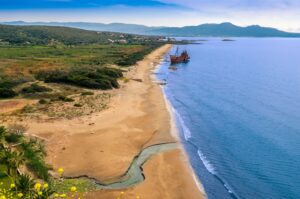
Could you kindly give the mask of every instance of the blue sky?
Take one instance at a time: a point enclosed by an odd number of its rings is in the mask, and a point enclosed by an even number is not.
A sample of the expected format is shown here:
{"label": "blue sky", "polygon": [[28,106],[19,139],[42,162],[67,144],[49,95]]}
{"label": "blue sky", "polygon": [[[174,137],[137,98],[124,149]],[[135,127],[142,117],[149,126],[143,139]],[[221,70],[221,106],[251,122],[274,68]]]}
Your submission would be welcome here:
{"label": "blue sky", "polygon": [[144,0],[0,0],[1,4],[0,10],[1,8],[2,10],[9,9],[13,9],[11,10],[20,9],[41,9],[52,8],[56,9],[71,8],[95,8],[111,6],[117,5],[138,6],[155,6],[153,7],[165,5],[166,4],[162,1]]}
{"label": "blue sky", "polygon": [[243,26],[254,24],[279,28],[284,30],[300,32],[300,0],[0,0],[0,21],[11,21],[15,20],[34,21],[80,21],[109,23],[114,22],[135,23],[156,26],[173,26],[196,25],[203,23],[216,23],[228,21]]}

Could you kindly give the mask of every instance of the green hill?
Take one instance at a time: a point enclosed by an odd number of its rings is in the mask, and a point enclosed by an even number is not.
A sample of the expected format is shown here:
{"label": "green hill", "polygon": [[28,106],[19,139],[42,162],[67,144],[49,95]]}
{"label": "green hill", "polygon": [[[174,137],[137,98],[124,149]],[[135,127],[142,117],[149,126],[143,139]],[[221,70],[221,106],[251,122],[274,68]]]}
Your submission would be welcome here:
{"label": "green hill", "polygon": [[97,44],[122,43],[136,44],[149,43],[158,41],[162,37],[155,37],[126,34],[109,32],[99,32],[66,27],[44,26],[22,26],[0,25],[0,42],[4,43],[15,44],[24,44],[41,45],[45,45],[61,43],[67,45],[74,45]]}

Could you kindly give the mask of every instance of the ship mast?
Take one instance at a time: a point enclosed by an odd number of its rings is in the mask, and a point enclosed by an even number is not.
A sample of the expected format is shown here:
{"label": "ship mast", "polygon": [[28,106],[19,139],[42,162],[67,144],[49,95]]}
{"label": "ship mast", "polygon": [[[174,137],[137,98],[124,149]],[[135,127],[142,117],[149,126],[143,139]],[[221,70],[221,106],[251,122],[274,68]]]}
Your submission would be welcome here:
{"label": "ship mast", "polygon": [[175,55],[178,56],[179,54],[179,47],[177,47]]}

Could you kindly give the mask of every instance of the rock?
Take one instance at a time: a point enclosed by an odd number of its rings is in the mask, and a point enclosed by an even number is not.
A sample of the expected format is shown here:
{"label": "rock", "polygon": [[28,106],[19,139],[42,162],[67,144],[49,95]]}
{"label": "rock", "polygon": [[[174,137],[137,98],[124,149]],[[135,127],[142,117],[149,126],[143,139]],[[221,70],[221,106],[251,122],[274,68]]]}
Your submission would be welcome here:
{"label": "rock", "polygon": [[177,69],[178,68],[174,66],[170,66],[169,69],[172,70],[176,71]]}

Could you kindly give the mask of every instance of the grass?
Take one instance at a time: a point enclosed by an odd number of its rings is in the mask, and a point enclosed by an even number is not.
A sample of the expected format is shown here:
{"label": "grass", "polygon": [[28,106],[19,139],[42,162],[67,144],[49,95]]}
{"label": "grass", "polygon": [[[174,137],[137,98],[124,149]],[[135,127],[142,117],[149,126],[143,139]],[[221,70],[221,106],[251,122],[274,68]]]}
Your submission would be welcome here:
{"label": "grass", "polygon": [[55,191],[59,193],[64,193],[69,191],[70,187],[76,186],[78,192],[83,193],[94,190],[96,190],[96,185],[91,182],[90,180],[86,179],[66,179],[62,180],[54,180],[52,183],[53,186]]}
{"label": "grass", "polygon": [[11,179],[5,174],[7,170],[7,169],[6,165],[0,164],[0,184],[1,182],[3,183],[2,188],[9,188],[11,183]]}
{"label": "grass", "polygon": [[45,62],[49,64],[58,65],[72,64],[77,65],[88,65],[111,64],[116,64],[122,60],[126,60],[133,55],[136,56],[137,53],[147,54],[149,50],[157,46],[149,45],[86,45],[84,46],[76,46],[66,47],[58,49],[50,46],[10,46],[8,47],[4,46],[0,46],[0,60],[9,61],[4,65],[12,65],[17,62],[18,64],[22,63],[20,67],[24,67],[33,68],[32,64],[38,64],[34,67],[42,67]]}

